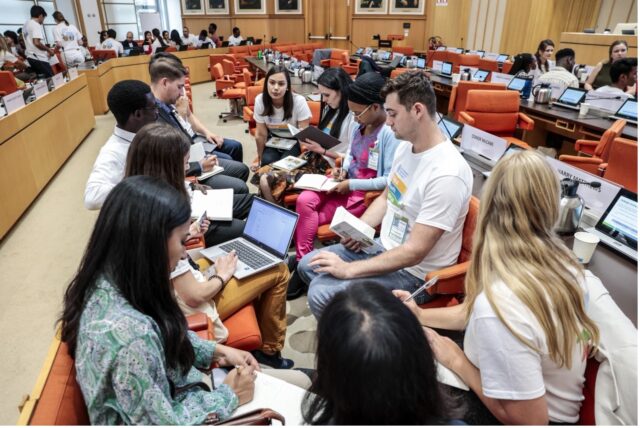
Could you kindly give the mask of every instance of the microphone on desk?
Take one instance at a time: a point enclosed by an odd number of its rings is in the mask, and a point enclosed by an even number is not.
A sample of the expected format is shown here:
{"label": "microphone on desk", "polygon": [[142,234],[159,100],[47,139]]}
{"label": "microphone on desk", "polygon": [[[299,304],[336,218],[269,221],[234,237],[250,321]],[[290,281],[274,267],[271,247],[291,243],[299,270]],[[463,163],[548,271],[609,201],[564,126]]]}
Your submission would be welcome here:
{"label": "microphone on desk", "polygon": [[597,181],[593,181],[589,182],[578,178],[574,178],[574,180],[580,184],[587,185],[593,188],[597,189],[601,187],[602,185],[602,183]]}
{"label": "microphone on desk", "polygon": [[622,96],[606,97],[595,97],[591,96],[593,97],[586,97],[585,100],[617,100],[622,99]]}

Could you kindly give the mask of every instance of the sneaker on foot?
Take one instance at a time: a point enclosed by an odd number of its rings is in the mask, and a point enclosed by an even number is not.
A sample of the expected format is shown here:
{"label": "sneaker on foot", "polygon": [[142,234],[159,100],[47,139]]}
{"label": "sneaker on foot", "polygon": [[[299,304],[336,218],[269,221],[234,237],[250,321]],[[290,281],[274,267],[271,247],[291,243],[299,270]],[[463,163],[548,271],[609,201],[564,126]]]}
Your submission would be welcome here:
{"label": "sneaker on foot", "polygon": [[291,369],[294,365],[293,360],[282,357],[280,351],[272,355],[269,355],[259,350],[255,350],[251,352],[255,358],[260,364],[268,366],[277,369]]}

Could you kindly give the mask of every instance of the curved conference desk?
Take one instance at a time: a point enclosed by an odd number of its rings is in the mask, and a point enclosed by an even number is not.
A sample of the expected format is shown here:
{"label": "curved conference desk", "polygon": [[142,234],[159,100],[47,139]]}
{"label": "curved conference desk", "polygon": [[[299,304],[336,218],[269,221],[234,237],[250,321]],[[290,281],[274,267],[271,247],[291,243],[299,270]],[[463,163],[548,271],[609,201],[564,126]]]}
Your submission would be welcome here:
{"label": "curved conference desk", "polygon": [[0,240],[8,232],[74,151],[95,126],[95,119],[91,106],[91,100],[86,77],[79,74],[78,77],[7,116],[0,118],[0,192],[2,202],[0,206]]}

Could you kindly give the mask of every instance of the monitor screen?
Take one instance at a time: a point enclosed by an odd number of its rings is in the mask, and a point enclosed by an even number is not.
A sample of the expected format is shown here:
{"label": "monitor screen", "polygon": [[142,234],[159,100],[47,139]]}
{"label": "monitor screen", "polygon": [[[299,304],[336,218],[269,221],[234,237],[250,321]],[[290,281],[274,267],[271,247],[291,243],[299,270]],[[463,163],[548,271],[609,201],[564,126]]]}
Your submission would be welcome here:
{"label": "monitor screen", "polygon": [[637,121],[638,112],[637,107],[637,100],[627,100],[620,108],[616,114],[616,116],[631,119]]}
{"label": "monitor screen", "polygon": [[637,241],[638,237],[637,224],[637,195],[629,191],[622,189],[616,197],[596,226],[597,230],[626,245],[629,247],[637,250]]}
{"label": "monitor screen", "polygon": [[281,207],[274,205],[256,197],[253,201],[244,229],[244,237],[261,246],[269,248],[282,255],[287,253],[290,241],[297,222],[298,215]]}
{"label": "monitor screen", "polygon": [[442,65],[441,71],[443,74],[450,75],[452,74],[452,70],[453,64],[450,62],[443,62]]}
{"label": "monitor screen", "polygon": [[504,54],[499,54],[496,60],[496,61],[500,63],[504,63],[508,58],[508,55]]}
{"label": "monitor screen", "polygon": [[567,88],[560,97],[558,101],[566,104],[575,105],[579,104],[585,96],[586,91],[579,89],[571,88]]}
{"label": "monitor screen", "polygon": [[416,67],[419,68],[424,69],[425,67],[425,58],[417,58]]}
{"label": "monitor screen", "polygon": [[510,82],[507,87],[507,89],[515,90],[520,91],[524,88],[526,81],[526,79],[518,77],[514,77]]}
{"label": "monitor screen", "polygon": [[447,138],[452,139],[459,135],[464,125],[449,118],[438,114],[440,118],[439,117],[438,126],[441,131]]}
{"label": "monitor screen", "polygon": [[487,81],[486,80],[490,72],[486,70],[478,69],[473,76],[473,78],[481,82]]}

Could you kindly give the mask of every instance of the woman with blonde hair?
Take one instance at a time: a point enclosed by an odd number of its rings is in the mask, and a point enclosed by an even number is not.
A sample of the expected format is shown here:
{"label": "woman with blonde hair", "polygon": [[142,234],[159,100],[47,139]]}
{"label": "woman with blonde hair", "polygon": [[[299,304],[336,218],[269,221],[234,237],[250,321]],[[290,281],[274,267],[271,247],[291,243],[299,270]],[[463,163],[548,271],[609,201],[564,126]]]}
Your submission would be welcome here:
{"label": "woman with blonde hair", "polygon": [[[465,283],[466,301],[457,307],[421,310],[413,303],[409,304],[423,325],[435,328],[458,330],[466,329],[463,351],[452,341],[427,328],[427,336],[438,360],[459,375],[483,404],[475,407],[484,415],[474,415],[478,420],[464,419],[469,423],[493,424],[499,422],[506,424],[519,424],[576,423],[579,417],[587,355],[599,341],[598,327],[586,316],[587,283],[598,279],[586,272],[554,232],[559,210],[559,179],[541,155],[529,150],[507,156],[494,169],[483,191],[471,260]],[[393,291],[400,298],[404,298],[407,292]],[[469,409],[473,409],[474,396],[470,396]]]}

